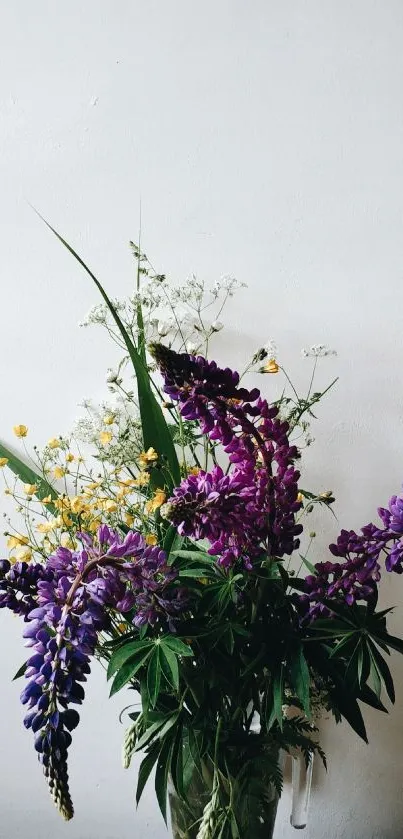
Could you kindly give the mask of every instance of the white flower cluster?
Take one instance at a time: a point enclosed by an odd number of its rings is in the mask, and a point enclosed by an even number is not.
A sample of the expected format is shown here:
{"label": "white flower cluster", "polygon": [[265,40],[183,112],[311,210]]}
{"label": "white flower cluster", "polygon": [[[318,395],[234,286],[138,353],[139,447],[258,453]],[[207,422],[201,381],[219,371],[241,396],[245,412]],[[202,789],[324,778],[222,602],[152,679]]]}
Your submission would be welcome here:
{"label": "white flower cluster", "polygon": [[337,351],[330,348],[324,344],[314,344],[308,348],[304,348],[301,352],[304,357],[311,357],[318,358],[332,356],[337,356]]}

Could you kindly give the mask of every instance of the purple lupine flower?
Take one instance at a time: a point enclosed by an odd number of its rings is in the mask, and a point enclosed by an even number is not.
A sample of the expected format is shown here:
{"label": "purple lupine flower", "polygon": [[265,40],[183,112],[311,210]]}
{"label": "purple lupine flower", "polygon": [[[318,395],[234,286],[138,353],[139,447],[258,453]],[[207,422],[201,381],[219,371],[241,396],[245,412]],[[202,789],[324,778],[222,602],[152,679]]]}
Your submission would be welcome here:
{"label": "purple lupine flower", "polygon": [[331,607],[325,605],[324,601],[330,601],[334,598],[342,599],[350,606],[359,601],[366,601],[374,592],[381,577],[381,559],[385,554],[385,567],[388,572],[403,573],[403,498],[393,495],[390,500],[387,508],[379,507],[378,512],[384,528],[371,523],[362,528],[359,534],[352,530],[342,530],[335,544],[328,546],[333,555],[344,560],[344,562],[324,562],[315,564],[316,575],[306,577],[304,583],[305,591],[301,598],[302,607],[306,617],[311,620],[319,616],[330,613]]}
{"label": "purple lupine flower", "polygon": [[81,533],[82,550],[75,551],[58,547],[43,566],[18,563],[12,567],[6,559],[0,563],[0,604],[24,616],[26,622],[24,630],[25,646],[32,648],[25,672],[27,682],[21,694],[21,702],[28,707],[23,725],[33,730],[35,747],[55,803],[63,816],[69,820],[74,813],[68,785],[67,752],[71,742],[71,732],[79,722],[79,714],[70,704],[81,704],[84,698],[83,684],[90,670],[90,659],[96,648],[99,632],[109,627],[109,610],[124,612],[134,609],[133,624],[138,625],[159,620],[172,627],[176,616],[186,605],[184,589],[169,586],[176,576],[176,571],[167,566],[165,553],[158,547],[147,546],[141,534],[130,532],[123,537],[103,524],[96,537]]}
{"label": "purple lupine flower", "polygon": [[241,558],[245,567],[250,568],[252,559],[264,551],[273,556],[281,557],[298,547],[302,526],[295,523],[295,514],[302,506],[298,500],[298,472],[292,464],[299,452],[288,441],[288,424],[279,420],[277,407],[269,405],[256,388],[250,391],[239,386],[239,374],[227,369],[222,369],[200,356],[194,357],[185,353],[179,354],[161,345],[153,345],[151,350],[165,379],[164,391],[179,403],[182,417],[199,421],[202,432],[212,440],[221,442],[230,460],[230,471],[225,475],[219,467],[185,479],[161,511],[183,534],[196,539],[206,538],[211,542],[210,553],[217,556],[219,564],[228,567]]}
{"label": "purple lupine flower", "polygon": [[53,578],[53,574],[51,570],[47,568],[42,564],[36,563],[17,562],[13,565],[7,560],[0,560],[0,608],[7,608],[26,619],[29,612],[35,607],[36,603],[37,588],[40,581],[50,582]]}

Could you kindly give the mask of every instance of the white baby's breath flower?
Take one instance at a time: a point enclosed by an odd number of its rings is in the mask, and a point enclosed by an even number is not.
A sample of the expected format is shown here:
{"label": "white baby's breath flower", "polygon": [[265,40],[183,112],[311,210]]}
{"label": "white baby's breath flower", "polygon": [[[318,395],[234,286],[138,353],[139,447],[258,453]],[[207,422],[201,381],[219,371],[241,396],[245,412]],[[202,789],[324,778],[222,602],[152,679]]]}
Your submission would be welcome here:
{"label": "white baby's breath flower", "polygon": [[186,344],[186,352],[190,355],[194,355],[197,351],[197,346],[194,342],[190,341],[187,341]]}
{"label": "white baby's breath flower", "polygon": [[274,359],[277,358],[278,354],[278,347],[276,343],[273,339],[269,339],[264,345],[264,348],[267,354],[267,355],[270,359]]}
{"label": "white baby's breath flower", "polygon": [[317,358],[337,355],[337,351],[332,349],[324,344],[315,344],[301,350],[303,357],[315,357]]}
{"label": "white baby's breath flower", "polygon": [[214,320],[211,324],[211,330],[214,332],[218,332],[222,330],[224,326],[225,325],[221,322],[217,320]]}
{"label": "white baby's breath flower", "polygon": [[173,325],[173,321],[170,317],[169,319],[161,319],[157,321],[157,329],[159,337],[165,337],[172,331]]}

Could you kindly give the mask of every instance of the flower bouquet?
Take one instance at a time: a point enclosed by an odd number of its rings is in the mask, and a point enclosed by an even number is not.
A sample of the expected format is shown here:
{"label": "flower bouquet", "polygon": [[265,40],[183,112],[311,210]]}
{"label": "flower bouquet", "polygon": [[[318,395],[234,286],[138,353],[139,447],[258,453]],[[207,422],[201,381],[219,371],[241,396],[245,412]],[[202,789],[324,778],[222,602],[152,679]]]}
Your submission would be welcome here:
{"label": "flower bouquet", "polygon": [[[393,649],[403,653],[403,641],[387,633],[387,610],[377,610],[377,587],[382,570],[403,572],[403,500],[395,497],[379,511],[380,523],[368,525],[359,533],[343,530],[324,562],[311,563],[315,533],[302,553],[300,543],[304,523],[315,506],[329,507],[335,502],[331,492],[309,492],[301,482],[299,466],[303,448],[312,442],[309,426],[313,409],[325,392],[312,391],[317,361],[330,352],[323,346],[312,347],[313,369],[307,392],[301,397],[277,359],[273,343],[257,350],[242,376],[207,359],[223,307],[239,286],[230,277],[218,282],[209,295],[194,276],[186,285],[173,288],[164,276],[155,273],[139,246],[132,245],[137,265],[137,287],[128,301],[110,300],[102,286],[69,245],[61,239],[95,282],[103,298],[85,323],[101,323],[125,353],[117,368],[108,372],[109,401],[98,407],[85,401],[86,414],[70,435],[51,438],[45,448],[18,456],[1,445],[1,461],[7,494],[15,498],[22,525],[7,524],[9,558],[0,561],[0,605],[19,615],[29,658],[16,674],[26,679],[20,698],[25,707],[24,726],[29,729],[54,802],[65,820],[74,816],[66,762],[93,657],[104,664],[112,695],[124,689],[132,699],[122,758],[127,768],[135,751],[144,753],[137,779],[137,802],[152,772],[159,806],[166,820],[169,796],[174,836],[191,839],[266,839],[272,834],[282,782],[281,753],[302,754],[308,765],[315,751],[324,759],[311,712],[320,703],[339,722],[344,718],[365,741],[366,733],[359,702],[384,711],[383,692],[394,702],[393,681],[384,655]],[[246,379],[253,372],[284,375],[285,389],[271,404]],[[14,434],[24,442],[29,429],[18,424]]]}

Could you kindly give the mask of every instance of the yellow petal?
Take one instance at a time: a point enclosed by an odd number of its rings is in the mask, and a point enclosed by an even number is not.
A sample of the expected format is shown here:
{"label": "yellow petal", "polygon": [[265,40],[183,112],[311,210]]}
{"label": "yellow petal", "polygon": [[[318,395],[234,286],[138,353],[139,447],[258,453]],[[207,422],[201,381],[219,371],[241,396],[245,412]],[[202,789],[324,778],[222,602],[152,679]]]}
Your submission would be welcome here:
{"label": "yellow petal", "polygon": [[37,485],[35,484],[24,484],[23,487],[24,491],[26,495],[31,496],[35,493],[37,489]]}
{"label": "yellow petal", "polygon": [[112,433],[107,431],[104,431],[99,434],[99,439],[102,445],[106,445],[110,443],[112,439]]}
{"label": "yellow petal", "polygon": [[150,534],[146,534],[145,539],[147,545],[152,546],[156,545],[157,543],[157,538],[155,534],[149,533]]}
{"label": "yellow petal", "polygon": [[32,557],[32,551],[30,547],[26,546],[22,546],[18,548],[17,549],[15,555],[16,560],[18,561],[25,562],[29,562]]}
{"label": "yellow petal", "polygon": [[300,491],[297,496],[297,501],[300,503],[302,503],[304,499],[304,497],[302,493]]}
{"label": "yellow petal", "polygon": [[111,425],[114,423],[115,419],[115,417],[114,416],[109,414],[110,415],[105,415],[103,419],[103,423],[106,425]]}
{"label": "yellow petal", "polygon": [[261,369],[260,367],[260,372],[268,373],[272,373],[273,374],[278,373],[280,368],[275,359],[270,359]]}
{"label": "yellow petal", "polygon": [[3,458],[0,458],[0,468],[2,468],[6,466],[8,462],[8,458],[5,457],[1,457]]}
{"label": "yellow petal", "polygon": [[51,438],[48,442],[48,444],[47,444],[50,449],[56,449],[60,447],[60,440],[57,438]]}
{"label": "yellow petal", "polygon": [[73,462],[75,460],[75,456],[70,452],[69,451],[66,455],[66,461],[69,462]]}
{"label": "yellow petal", "polygon": [[28,537],[18,534],[14,534],[9,537],[7,541],[7,548],[12,549],[16,547],[28,545],[29,541]]}
{"label": "yellow petal", "polygon": [[20,438],[26,437],[28,433],[28,427],[22,424],[18,424],[20,425],[15,425],[13,428],[14,435]]}
{"label": "yellow petal", "polygon": [[57,479],[59,479],[65,476],[66,472],[66,471],[63,467],[57,466],[56,466],[53,471],[54,477]]}
{"label": "yellow petal", "polygon": [[42,499],[42,503],[45,504],[52,503],[52,497],[50,494]]}

